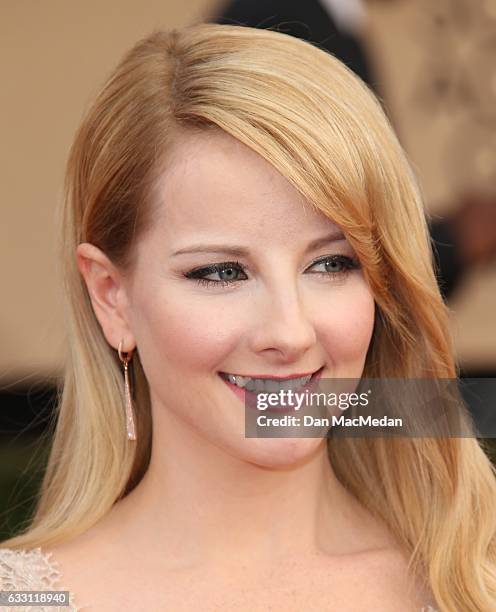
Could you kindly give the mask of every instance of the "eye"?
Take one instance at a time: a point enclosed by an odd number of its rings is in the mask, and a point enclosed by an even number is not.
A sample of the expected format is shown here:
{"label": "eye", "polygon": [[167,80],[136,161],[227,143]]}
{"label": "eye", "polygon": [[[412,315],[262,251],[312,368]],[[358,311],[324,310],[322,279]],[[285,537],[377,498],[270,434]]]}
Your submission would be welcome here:
{"label": "eye", "polygon": [[[201,285],[223,287],[232,286],[241,281],[249,280],[242,265],[237,262],[225,262],[213,264],[192,270],[183,275],[189,279],[194,279]],[[313,263],[308,269],[309,270],[318,266],[322,266],[323,270],[315,270],[307,273],[320,275],[330,279],[335,279],[344,278],[351,270],[361,268],[357,259],[342,255],[331,255],[323,257]],[[208,276],[217,276],[217,278],[208,278]]]}
{"label": "eye", "polygon": [[[247,276],[243,268],[239,262],[221,262],[223,263],[214,264],[201,268],[193,270],[185,274],[186,278],[196,279],[200,285],[213,285],[226,286],[231,285],[241,280],[247,280]],[[218,275],[218,280],[209,278],[206,277],[212,275]]]}
{"label": "eye", "polygon": [[317,274],[332,278],[345,276],[352,270],[361,268],[359,262],[356,258],[349,257],[344,255],[332,255],[321,258],[312,264],[309,269],[314,268],[317,266],[321,266],[322,270],[318,270],[308,273]]}

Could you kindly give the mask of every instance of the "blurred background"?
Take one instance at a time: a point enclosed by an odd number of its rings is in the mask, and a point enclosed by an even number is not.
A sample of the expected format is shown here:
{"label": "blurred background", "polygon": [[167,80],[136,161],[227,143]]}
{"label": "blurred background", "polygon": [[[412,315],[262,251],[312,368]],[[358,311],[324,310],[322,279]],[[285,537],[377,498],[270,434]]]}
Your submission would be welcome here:
{"label": "blurred background", "polygon": [[[312,41],[341,58],[376,91],[401,140],[422,187],[430,220],[440,287],[450,308],[452,329],[462,376],[496,378],[496,0],[236,0],[232,2],[213,0],[112,0],[69,3],[64,0],[20,0],[0,5],[1,72],[3,76],[0,101],[1,142],[0,147],[1,198],[0,255],[2,282],[0,305],[0,541],[12,535],[29,515],[50,447],[50,419],[54,414],[56,387],[62,372],[64,334],[55,256],[55,211],[62,194],[64,167],[73,136],[86,108],[126,49],[156,28],[178,27],[204,20],[273,28]],[[482,441],[494,461],[495,439]]]}

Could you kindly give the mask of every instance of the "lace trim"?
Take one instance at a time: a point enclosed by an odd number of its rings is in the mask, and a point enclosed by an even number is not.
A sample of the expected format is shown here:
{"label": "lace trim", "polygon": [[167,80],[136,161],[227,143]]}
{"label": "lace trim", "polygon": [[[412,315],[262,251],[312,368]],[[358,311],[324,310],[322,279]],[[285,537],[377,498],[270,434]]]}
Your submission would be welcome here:
{"label": "lace trim", "polygon": [[77,607],[74,593],[60,584],[62,577],[58,562],[52,559],[52,553],[44,551],[39,547],[31,550],[0,549],[0,590],[6,591],[25,590],[39,591],[48,590],[60,590],[69,591],[69,606],[1,606],[2,612],[81,612],[84,608]]}

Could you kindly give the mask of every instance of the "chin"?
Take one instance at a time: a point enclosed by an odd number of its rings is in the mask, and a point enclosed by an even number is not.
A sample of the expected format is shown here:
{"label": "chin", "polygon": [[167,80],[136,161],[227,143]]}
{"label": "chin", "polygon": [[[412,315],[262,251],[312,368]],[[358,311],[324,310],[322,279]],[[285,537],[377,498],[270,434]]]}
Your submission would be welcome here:
{"label": "chin", "polygon": [[246,438],[247,445],[244,450],[244,459],[248,462],[262,467],[275,469],[294,468],[304,464],[314,459],[319,452],[322,452],[322,447],[325,443],[324,439],[318,438]]}

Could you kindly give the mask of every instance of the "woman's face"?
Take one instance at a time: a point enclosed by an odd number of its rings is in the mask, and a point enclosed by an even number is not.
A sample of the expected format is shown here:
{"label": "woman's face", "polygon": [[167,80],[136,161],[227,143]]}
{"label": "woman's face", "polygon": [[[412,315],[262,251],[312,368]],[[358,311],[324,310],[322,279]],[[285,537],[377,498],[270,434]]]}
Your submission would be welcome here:
{"label": "woman's face", "polygon": [[323,370],[322,377],[361,378],[374,323],[374,298],[360,268],[352,265],[356,255],[335,224],[305,203],[302,197],[266,160],[221,130],[207,133],[184,133],[172,152],[172,161],[161,177],[156,222],[138,244],[136,266],[126,282],[127,316],[151,390],[154,427],[177,425],[184,432],[212,444],[234,456],[264,466],[285,466],[312,454],[324,440],[317,438],[245,438],[245,403],[219,373],[247,376],[289,377]]}

